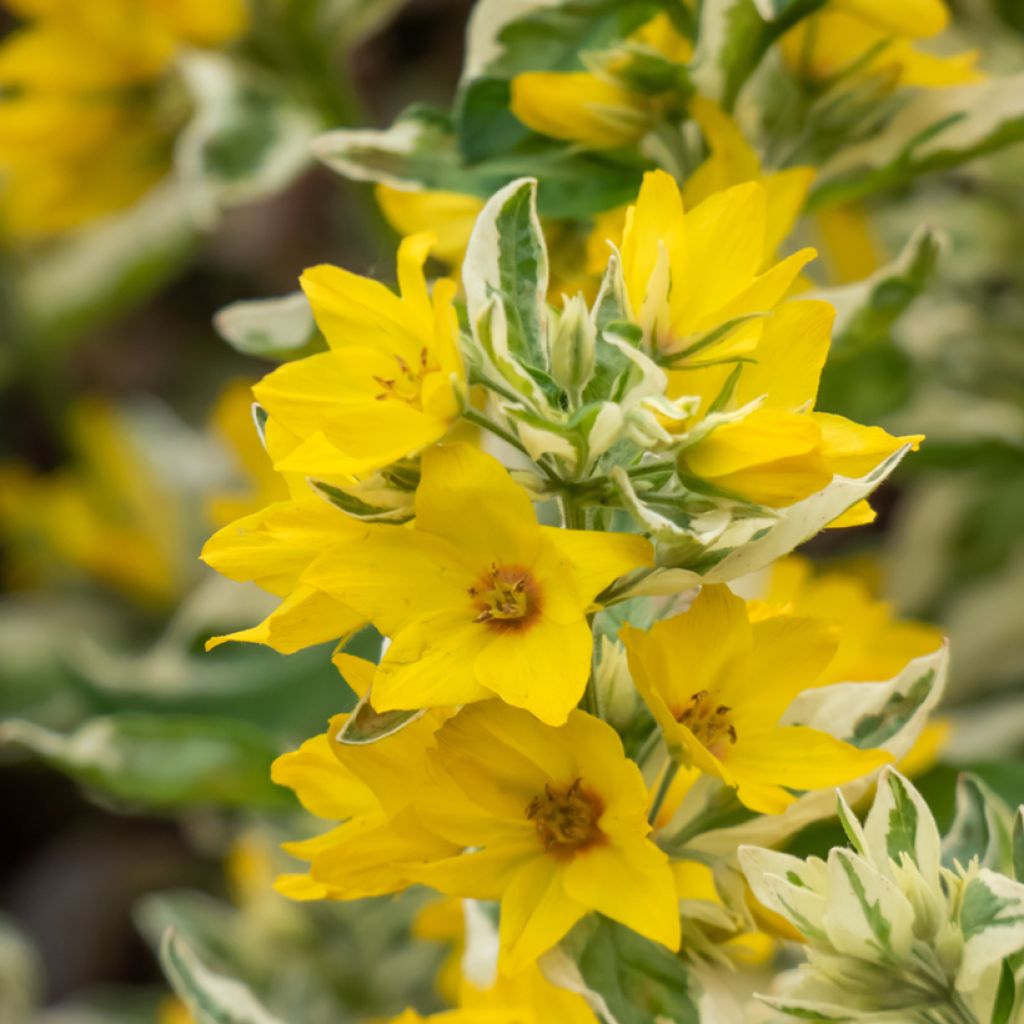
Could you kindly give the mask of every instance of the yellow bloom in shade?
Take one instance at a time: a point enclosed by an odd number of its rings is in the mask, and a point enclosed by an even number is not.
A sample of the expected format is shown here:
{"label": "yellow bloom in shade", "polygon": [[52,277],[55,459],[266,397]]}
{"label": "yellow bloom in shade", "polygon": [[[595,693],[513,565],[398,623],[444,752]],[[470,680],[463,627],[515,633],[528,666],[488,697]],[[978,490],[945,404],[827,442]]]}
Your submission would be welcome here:
{"label": "yellow bloom in shade", "polygon": [[791,790],[811,790],[839,785],[866,774],[891,760],[886,751],[858,749],[817,730],[798,726],[781,726],[779,722],[790,703],[802,691],[817,686],[837,648],[834,630],[820,620],[787,615],[751,622],[747,605],[722,585],[704,587],[688,612],[657,623],[647,633],[627,625],[622,633],[634,682],[657,722],[673,757],[736,788],[738,798],[753,811],[769,814],[782,812],[795,798]]}
{"label": "yellow bloom in shade", "polygon": [[188,1009],[182,1001],[175,997],[167,997],[160,1001],[157,1013],[157,1024],[194,1024],[194,1019]]}
{"label": "yellow bloom in shade", "polygon": [[435,232],[436,239],[431,255],[454,267],[460,266],[477,217],[484,206],[484,201],[478,197],[461,193],[429,190],[400,190],[384,185],[376,185],[375,196],[384,215],[393,228],[404,237],[427,231]]}
{"label": "yellow bloom in shade", "polygon": [[234,463],[244,488],[210,496],[207,501],[207,513],[210,520],[219,527],[274,502],[289,498],[288,483],[274,469],[253,422],[251,381],[233,380],[226,386],[218,397],[210,416],[210,427]]}
{"label": "yellow bloom in shade", "polygon": [[609,725],[576,709],[561,727],[546,726],[528,714],[493,700],[465,708],[438,731],[430,762],[434,770],[418,808],[426,825],[468,852],[425,864],[417,870],[417,879],[447,894],[501,901],[499,968],[511,975],[526,968],[561,939],[587,912],[597,911],[670,948],[679,948],[680,928],[674,883],[667,856],[648,839],[649,826],[644,813],[648,794],[637,765],[625,758],[619,737]]}
{"label": "yellow bloom in shade", "polygon": [[896,676],[910,660],[932,653],[942,645],[942,633],[936,628],[923,623],[894,619],[891,606],[873,595],[867,581],[854,573],[832,570],[816,575],[809,559],[794,555],[780,560],[772,567],[763,598],[764,606],[755,605],[757,615],[790,614],[815,618],[841,626],[836,653],[817,684],[865,681],[884,681]]}
{"label": "yellow bloom in shade", "polygon": [[[515,76],[511,83],[511,110],[520,121],[536,132],[556,138],[579,143],[591,148],[615,148],[635,143],[652,127],[664,105],[664,97],[639,91],[617,74],[619,61],[629,58],[616,58],[599,71],[527,72]],[[692,55],[692,44],[677,32],[667,14],[659,14],[630,37],[631,43],[648,49],[667,59],[680,63],[688,61]]]}
{"label": "yellow bloom in shade", "polygon": [[8,550],[9,581],[16,587],[32,587],[48,581],[82,577],[105,584],[145,607],[165,608],[179,596],[185,584],[182,567],[186,562],[183,510],[130,438],[132,425],[113,408],[98,399],[88,399],[71,410],[67,437],[74,457],[68,465],[39,476],[22,464],[0,464],[0,540]]}
{"label": "yellow bloom in shade", "polygon": [[[449,857],[458,847],[424,828],[412,806],[436,732],[445,717],[443,712],[430,712],[393,734],[368,744],[341,744],[336,738],[350,717],[342,714],[331,719],[327,732],[304,742],[298,750],[282,755],[272,764],[272,780],[293,790],[302,804],[314,816],[341,823],[320,837],[285,844],[284,850],[309,864],[308,873],[281,876],[274,885],[280,893],[294,899],[353,899],[400,891],[412,882],[407,865],[424,859]],[[371,685],[375,665],[341,653],[334,658],[350,686],[363,697]]]}
{"label": "yellow bloom in shade", "polygon": [[263,643],[284,654],[349,635],[367,622],[363,617],[328,594],[301,582],[302,573],[327,549],[358,542],[367,534],[367,527],[314,494],[275,503],[223,527],[208,540],[200,557],[220,574],[240,582],[250,582],[283,599],[280,605],[260,624],[231,634],[211,638],[206,645],[208,650],[228,641]]}
{"label": "yellow bloom in shade", "polygon": [[652,561],[650,543],[635,535],[580,531],[539,526],[529,497],[496,459],[465,444],[431,448],[423,453],[421,482],[416,493],[414,528],[376,526],[358,543],[324,555],[303,575],[304,582],[358,612],[392,640],[375,678],[372,700],[377,711],[464,704],[497,695],[510,704],[526,708],[546,722],[560,725],[583,694],[590,668],[593,641],[587,617],[598,594],[619,577]]}
{"label": "yellow bloom in shade", "polygon": [[827,80],[848,72],[858,78],[877,77],[891,80],[897,86],[941,87],[977,81],[984,77],[975,67],[977,53],[967,52],[951,56],[939,56],[917,49],[914,42],[936,36],[948,26],[949,13],[943,0],[830,0],[823,9],[800,22],[783,37],[781,44],[783,57],[788,66],[803,76],[815,80]]}
{"label": "yellow bloom in shade", "polygon": [[504,1010],[517,1014],[516,1021],[525,1024],[597,1024],[597,1019],[582,996],[551,984],[535,964],[512,976],[497,973],[490,985],[477,983],[462,975],[462,960],[466,944],[465,914],[462,899],[445,897],[424,906],[413,921],[412,932],[417,939],[446,943],[451,949],[437,976],[437,989],[446,1001],[468,1011],[489,1011]]}
{"label": "yellow bloom in shade", "polygon": [[6,0],[4,5],[27,20],[0,44],[0,171],[6,179],[2,208],[4,229],[19,241],[34,241],[64,232],[131,204],[169,170],[174,134],[184,124],[186,109],[164,82],[179,51],[188,46],[220,47],[243,31],[248,17],[245,0],[56,0],[46,3]]}
{"label": "yellow bloom in shade", "polygon": [[271,417],[303,442],[275,466],[281,470],[310,471],[310,449],[333,448],[339,470],[360,475],[380,469],[441,439],[460,416],[460,395],[465,382],[454,304],[455,284],[446,278],[436,282],[431,297],[422,270],[434,238],[429,233],[403,239],[398,254],[399,297],[381,283],[326,264],[304,272],[300,281],[330,350],[282,365],[254,388],[254,395]]}

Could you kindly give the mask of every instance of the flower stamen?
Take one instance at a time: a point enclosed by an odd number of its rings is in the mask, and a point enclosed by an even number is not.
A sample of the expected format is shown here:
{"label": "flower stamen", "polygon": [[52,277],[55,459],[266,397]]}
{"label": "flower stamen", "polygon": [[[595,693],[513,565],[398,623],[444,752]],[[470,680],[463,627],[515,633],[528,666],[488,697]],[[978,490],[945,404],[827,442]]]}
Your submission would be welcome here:
{"label": "flower stamen", "polygon": [[570,854],[601,842],[605,838],[597,824],[603,810],[603,804],[597,796],[583,787],[581,778],[577,778],[567,787],[561,789],[545,783],[544,792],[534,797],[526,808],[526,815],[533,823],[546,851],[557,854]]}

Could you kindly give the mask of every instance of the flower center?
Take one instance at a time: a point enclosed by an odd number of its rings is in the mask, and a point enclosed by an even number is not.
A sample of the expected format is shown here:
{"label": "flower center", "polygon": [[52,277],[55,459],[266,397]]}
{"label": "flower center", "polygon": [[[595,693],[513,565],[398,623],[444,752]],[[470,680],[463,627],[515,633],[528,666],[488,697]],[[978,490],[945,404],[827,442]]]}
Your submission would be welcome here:
{"label": "flower center", "polygon": [[424,347],[420,351],[418,363],[412,366],[403,358],[395,353],[393,357],[396,367],[394,375],[390,377],[374,376],[373,379],[382,390],[375,396],[378,401],[394,400],[403,401],[411,405],[419,405],[423,379],[431,370],[428,350]]}
{"label": "flower center", "polygon": [[545,783],[544,792],[534,797],[526,808],[526,815],[532,821],[546,851],[558,854],[568,854],[597,844],[604,839],[597,823],[604,808],[601,800],[582,786],[582,780],[577,778],[570,786],[561,789]]}
{"label": "flower center", "polygon": [[468,591],[476,611],[475,622],[488,624],[493,628],[505,631],[525,628],[536,618],[540,610],[540,593],[536,582],[528,571],[522,567],[493,565]]}
{"label": "flower center", "polygon": [[736,730],[730,719],[731,707],[715,703],[710,693],[705,690],[693,694],[684,708],[675,715],[677,721],[688,728],[699,742],[714,753],[716,744],[721,750],[724,740],[734,745],[737,740]]}

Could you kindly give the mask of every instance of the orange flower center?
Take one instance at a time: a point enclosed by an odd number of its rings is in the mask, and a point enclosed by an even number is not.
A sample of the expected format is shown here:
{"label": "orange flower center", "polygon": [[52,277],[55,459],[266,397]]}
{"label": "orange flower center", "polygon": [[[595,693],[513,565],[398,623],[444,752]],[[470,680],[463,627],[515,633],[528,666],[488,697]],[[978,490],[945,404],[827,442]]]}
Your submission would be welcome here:
{"label": "orange flower center", "polygon": [[529,571],[521,567],[493,565],[468,591],[476,613],[474,621],[504,631],[523,629],[536,619],[540,611],[540,589]]}
{"label": "orange flower center", "polygon": [[570,786],[561,789],[545,783],[544,792],[534,797],[526,808],[526,815],[532,821],[546,851],[559,855],[569,854],[594,845],[602,841],[604,837],[597,824],[603,810],[603,804],[600,798],[583,787],[581,779],[577,778]]}
{"label": "orange flower center", "polygon": [[691,696],[687,705],[675,714],[676,720],[688,728],[697,740],[705,747],[717,754],[715,747],[722,749],[725,740],[732,744],[736,744],[737,736],[735,727],[731,721],[731,708],[725,705],[716,704],[709,691],[699,691]]}
{"label": "orange flower center", "polygon": [[397,354],[393,356],[395,367],[394,375],[390,377],[374,376],[373,380],[380,386],[381,390],[376,397],[377,401],[396,400],[418,406],[424,377],[437,367],[432,367],[428,351],[425,347],[420,350],[418,363],[412,366],[403,358]]}

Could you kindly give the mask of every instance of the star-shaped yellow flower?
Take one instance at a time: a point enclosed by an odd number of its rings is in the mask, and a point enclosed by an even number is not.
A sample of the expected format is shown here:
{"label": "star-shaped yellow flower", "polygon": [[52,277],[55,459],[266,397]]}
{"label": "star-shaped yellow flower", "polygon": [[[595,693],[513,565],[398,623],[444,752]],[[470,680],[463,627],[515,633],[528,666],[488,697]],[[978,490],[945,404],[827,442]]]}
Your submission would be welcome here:
{"label": "star-shaped yellow flower", "polygon": [[817,685],[837,649],[833,628],[817,619],[781,615],[751,623],[746,604],[724,585],[704,586],[689,611],[655,624],[648,632],[627,625],[621,632],[634,682],[656,720],[674,759],[722,779],[749,809],[768,814],[782,812],[795,798],[789,790],[811,790],[839,785],[866,774],[892,759],[881,750],[860,750],[825,733],[805,727],[779,725],[784,712],[799,693]]}
{"label": "star-shaped yellow flower", "polygon": [[[350,716],[334,715],[325,733],[305,741],[297,750],[280,756],[272,766],[272,780],[293,790],[305,808],[318,817],[339,823],[324,835],[284,845],[287,852],[310,863],[308,872],[280,876],[275,888],[294,899],[354,899],[399,891],[412,883],[405,865],[414,861],[451,856],[458,848],[423,826],[412,806],[436,732],[446,716],[444,712],[430,712],[389,736],[364,744],[341,744],[337,738]],[[357,694],[364,696],[372,682],[374,664],[340,653],[334,661]]]}
{"label": "star-shaped yellow flower", "polygon": [[680,928],[675,886],[667,856],[647,838],[650,828],[646,820],[647,790],[638,767],[624,756],[620,738],[609,725],[576,709],[561,728],[544,725],[528,714],[493,700],[465,708],[437,732],[432,776],[417,807],[424,823],[467,853],[425,864],[416,872],[420,881],[449,894],[500,901],[500,967],[510,975],[522,970],[559,941],[587,912],[597,911],[670,948],[679,948]]}
{"label": "star-shaped yellow flower", "polygon": [[325,440],[336,452],[338,465],[349,474],[366,474],[413,454],[441,439],[460,416],[460,395],[465,382],[454,303],[455,283],[442,278],[429,294],[422,268],[435,238],[426,232],[403,239],[398,253],[399,296],[379,282],[325,264],[304,272],[300,281],[330,350],[282,365],[254,388],[254,394],[271,418],[304,442],[277,463],[278,470],[322,474],[320,459]]}
{"label": "star-shaped yellow flower", "polygon": [[635,535],[540,527],[530,498],[496,459],[467,445],[449,445],[424,451],[414,527],[375,526],[360,543],[324,553],[303,576],[303,582],[358,612],[392,640],[374,682],[372,701],[378,711],[456,705],[498,696],[552,724],[561,724],[582,696],[590,670],[593,640],[587,616],[598,594],[620,576],[652,562],[650,543]]}

